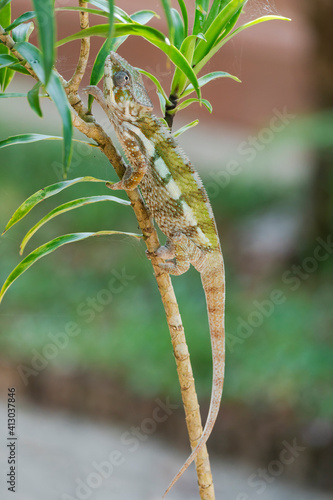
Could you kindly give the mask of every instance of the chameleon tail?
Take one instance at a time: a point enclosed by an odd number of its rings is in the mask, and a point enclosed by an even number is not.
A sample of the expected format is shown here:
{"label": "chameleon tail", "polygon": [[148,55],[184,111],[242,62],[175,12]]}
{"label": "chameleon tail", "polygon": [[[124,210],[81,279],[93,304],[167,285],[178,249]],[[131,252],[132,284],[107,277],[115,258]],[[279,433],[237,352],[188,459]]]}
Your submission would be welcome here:
{"label": "chameleon tail", "polygon": [[202,434],[196,446],[182,467],[172,481],[165,492],[163,499],[183,473],[197,456],[209,437],[214,426],[219,410],[223,387],[224,377],[225,347],[224,314],[225,288],[224,266],[221,252],[213,252],[208,254],[204,267],[201,271],[201,278],[206,298],[210,331],[212,349],[213,365],[213,380],[211,398],[209,411],[206,423]]}

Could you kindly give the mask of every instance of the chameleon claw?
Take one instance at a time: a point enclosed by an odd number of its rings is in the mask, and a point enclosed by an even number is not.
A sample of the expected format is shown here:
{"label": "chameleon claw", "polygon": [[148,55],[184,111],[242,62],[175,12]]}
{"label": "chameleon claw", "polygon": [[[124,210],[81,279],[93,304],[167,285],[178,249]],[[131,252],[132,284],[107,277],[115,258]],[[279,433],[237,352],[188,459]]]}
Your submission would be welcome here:
{"label": "chameleon claw", "polygon": [[155,252],[151,252],[148,250],[146,250],[145,253],[147,258],[150,260],[155,257],[156,257],[156,256]]}

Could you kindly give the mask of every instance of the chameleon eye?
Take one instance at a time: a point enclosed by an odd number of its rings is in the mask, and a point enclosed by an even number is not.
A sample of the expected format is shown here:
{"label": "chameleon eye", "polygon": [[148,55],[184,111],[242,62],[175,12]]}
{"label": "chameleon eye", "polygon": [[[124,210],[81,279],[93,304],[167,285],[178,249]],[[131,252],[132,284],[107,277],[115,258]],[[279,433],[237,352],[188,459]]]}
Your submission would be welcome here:
{"label": "chameleon eye", "polygon": [[116,73],[115,73],[113,77],[114,83],[116,86],[121,87],[125,86],[129,81],[130,79],[130,77],[128,73],[124,71],[120,71]]}

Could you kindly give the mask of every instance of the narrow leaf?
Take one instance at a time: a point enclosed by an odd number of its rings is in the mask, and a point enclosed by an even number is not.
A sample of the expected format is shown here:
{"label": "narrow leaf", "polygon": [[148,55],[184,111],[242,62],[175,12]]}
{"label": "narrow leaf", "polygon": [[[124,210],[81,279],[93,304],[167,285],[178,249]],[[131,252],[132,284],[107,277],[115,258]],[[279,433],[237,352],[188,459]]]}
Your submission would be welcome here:
{"label": "narrow leaf", "polygon": [[206,32],[205,31],[206,42],[202,41],[199,42],[195,50],[193,61],[195,65],[202,60],[202,58],[208,54],[214,45],[217,40],[223,32],[230,21],[235,14],[243,7],[247,0],[231,0],[218,15],[214,20]]}
{"label": "narrow leaf", "polygon": [[23,97],[27,97],[27,94],[25,93],[12,93],[8,92],[6,93],[0,93],[0,98],[8,98]]}
{"label": "narrow leaf", "polygon": [[7,25],[6,31],[8,32],[12,30],[16,27],[20,25],[20,24],[30,20],[36,17],[36,15],[35,11],[28,11],[17,18],[13,23],[8,26]]}
{"label": "narrow leaf", "polygon": [[[175,70],[171,85],[171,94],[177,98],[178,98],[184,89],[188,81],[187,76],[177,67]],[[184,55],[185,59],[188,61],[189,65],[192,65],[192,60],[196,42],[198,36],[194,35],[189,35],[183,42],[180,48],[180,52]]]}
{"label": "narrow leaf", "polygon": [[186,125],[185,125],[179,129],[175,132],[174,131],[173,135],[175,138],[180,136],[181,134],[185,132],[191,128],[195,126],[199,123],[199,122],[198,118],[190,123]]}
{"label": "narrow leaf", "polygon": [[161,0],[164,12],[166,17],[168,28],[168,34],[170,42],[172,45],[174,43],[175,27],[173,21],[173,19],[171,9],[171,1],[169,0]]}
{"label": "narrow leaf", "polygon": [[217,44],[213,48],[195,67],[195,72],[198,73],[204,66],[221,48],[224,45],[236,35],[242,31],[250,27],[260,23],[272,20],[281,20],[290,21],[291,19],[285,17],[273,15],[263,16],[259,18],[249,22],[235,29],[231,34],[224,38]]}
{"label": "narrow leaf", "polygon": [[166,100],[162,94],[158,91],[157,92],[157,93],[159,100],[161,111],[163,116],[165,116],[166,110]]}
{"label": "narrow leaf", "polygon": [[[6,147],[11,145],[29,143],[50,139],[62,139],[61,137],[48,135],[38,134],[20,134],[20,135],[8,137],[7,139],[0,141],[0,148]],[[26,93],[22,95],[26,96]],[[5,95],[7,94],[2,94]]]}
{"label": "narrow leaf", "polygon": [[155,11],[149,10],[141,10],[131,14],[130,18],[134,21],[140,24],[144,25],[148,23],[153,17],[155,17],[159,18],[159,16]]}
{"label": "narrow leaf", "polygon": [[[199,78],[198,80],[200,87],[201,88],[209,82],[218,78],[224,78],[222,77],[230,78],[240,83],[241,83],[241,80],[237,77],[226,72],[218,71],[214,72],[212,72]],[[185,90],[181,95],[182,98],[185,97],[194,91],[193,85],[191,84],[187,86]]]}
{"label": "narrow leaf", "polygon": [[28,242],[31,238],[44,224],[48,222],[52,219],[59,215],[83,206],[90,204],[106,201],[110,201],[118,203],[124,205],[130,205],[130,202],[114,196],[108,195],[101,195],[99,196],[95,196],[85,197],[67,202],[57,207],[50,212],[31,228],[28,232],[24,237],[21,244],[20,249],[21,256]]}
{"label": "narrow leaf", "polygon": [[16,42],[21,42],[28,41],[30,36],[34,29],[34,24],[35,23],[31,22],[29,23],[25,23],[21,24],[13,29],[12,34],[13,40]]}
{"label": "narrow leaf", "polygon": [[[0,9],[0,26],[7,26],[11,21],[11,4],[7,1],[2,1],[0,4],[1,8]],[[14,73],[9,69],[5,63],[0,70],[0,86],[3,91],[6,89]],[[9,55],[9,49],[5,45],[0,42],[0,54]]]}
{"label": "narrow leaf", "polygon": [[203,26],[205,22],[208,13],[209,1],[210,0],[196,0],[195,5],[195,16],[193,28],[193,34],[195,35],[203,31]]}
{"label": "narrow leaf", "polygon": [[[96,57],[92,70],[90,78],[90,85],[97,85],[103,77],[105,60],[113,46],[116,39],[112,38],[108,38],[104,43],[101,48]],[[90,93],[88,99],[88,108],[90,112],[94,98]]]}
{"label": "narrow leaf", "polygon": [[25,200],[15,212],[8,223],[6,227],[4,232],[11,228],[15,224],[27,215],[37,204],[46,199],[57,194],[67,188],[78,183],[85,182],[101,182],[106,183],[108,181],[88,176],[80,177],[73,179],[56,183],[48,186],[38,191]]}
{"label": "narrow leaf", "polygon": [[[97,85],[103,76],[104,72],[104,66],[105,60],[110,51],[114,47],[115,40],[112,36],[114,17],[114,7],[113,0],[109,0],[108,5],[109,26],[107,38],[100,50],[95,60],[92,71],[90,79],[90,85]],[[92,95],[89,94],[88,99],[88,108],[90,111],[94,99]]]}
{"label": "narrow leaf", "polygon": [[88,238],[97,236],[104,236],[118,234],[122,234],[128,236],[132,236],[136,238],[141,238],[141,235],[137,234],[118,231],[99,231],[97,232],[75,233],[63,235],[56,238],[37,248],[21,261],[10,274],[6,280],[0,292],[0,303],[2,300],[4,295],[13,282],[36,262],[43,257],[51,253],[61,246],[78,241],[81,241]]}
{"label": "narrow leaf", "polygon": [[174,44],[178,49],[180,48],[185,36],[184,31],[184,25],[179,13],[177,10],[172,8],[171,10],[172,20],[174,28]]}
{"label": "narrow leaf", "polygon": [[0,11],[7,5],[12,1],[10,0],[0,0]]}
{"label": "narrow leaf", "polygon": [[36,14],[38,26],[38,35],[42,56],[44,72],[44,84],[46,85],[49,81],[54,63],[54,59],[55,55],[54,51],[55,37],[55,27],[54,4],[54,0],[32,0]]}
{"label": "narrow leaf", "polygon": [[1,54],[0,57],[0,68],[4,68],[18,62],[18,59],[11,55],[7,54]]}
{"label": "narrow leaf", "polygon": [[27,96],[28,102],[31,108],[39,117],[43,117],[42,113],[39,100],[39,90],[41,86],[41,82],[37,82],[35,86],[28,92]]}
{"label": "narrow leaf", "polygon": [[171,101],[168,98],[161,84],[157,78],[153,75],[146,71],[139,68],[137,68],[139,72],[143,74],[149,78],[154,83],[157,88],[159,92],[163,97],[168,105],[171,105]]}
{"label": "narrow leaf", "polygon": [[210,113],[212,112],[212,107],[211,103],[207,100],[206,99],[202,99],[190,98],[178,104],[176,108],[173,109],[168,112],[170,114],[174,114],[182,109],[184,109],[193,103],[201,103],[207,108]]}
{"label": "narrow leaf", "polygon": [[[54,136],[39,134],[35,134],[22,134],[15,136],[10,137],[4,140],[0,141],[0,148],[12,145],[19,144],[27,143],[36,142],[43,140],[63,140],[63,137],[58,136]],[[73,139],[74,142],[79,142],[88,145],[92,147],[98,147],[96,144],[76,139]],[[4,97],[11,96],[10,92],[5,94],[0,94],[0,97]],[[28,95],[26,94],[19,95],[14,92],[13,97],[23,96],[25,97]],[[40,95],[40,97],[46,97],[46,95]]]}
{"label": "narrow leaf", "polygon": [[96,9],[89,8],[76,6],[68,6],[66,7],[61,7],[55,8],[55,12],[62,11],[72,11],[81,12],[79,11],[85,12],[96,15],[105,16],[103,17],[108,17],[108,13],[105,11],[100,10]]}
{"label": "narrow leaf", "polygon": [[29,71],[20,63],[18,63],[10,66],[10,69],[16,72],[18,72],[22,74],[29,75],[30,75]]}
{"label": "narrow leaf", "polygon": [[183,19],[184,25],[184,29],[185,37],[187,37],[188,33],[188,15],[186,5],[184,1],[185,0],[178,0],[178,3],[180,7]]}
{"label": "narrow leaf", "polygon": [[[162,50],[176,66],[182,70],[188,79],[194,86],[194,87],[199,98],[201,95],[196,76],[191,66],[179,50],[174,46],[169,44],[168,39],[158,30],[149,26],[144,26],[136,23],[130,24],[127,24],[118,23],[114,25],[114,36],[116,37],[129,35],[142,36],[148,41]],[[93,35],[105,37],[107,36],[108,25],[96,25],[69,36],[57,42],[57,46],[60,46],[73,40]]]}
{"label": "narrow leaf", "polygon": [[[46,86],[46,90],[54,102],[61,117],[63,125],[64,147],[64,157],[63,155],[64,173],[66,174],[70,161],[72,149],[72,127],[71,112],[66,94],[58,75],[53,70]],[[36,47],[27,42],[21,42],[16,44],[15,48],[28,62],[37,75],[40,81],[45,85],[45,75],[43,67],[41,64],[41,53]]]}
{"label": "narrow leaf", "polygon": [[217,16],[223,9],[231,0],[213,0],[213,2],[210,10],[204,25],[203,27],[203,31],[206,32],[209,27]]}

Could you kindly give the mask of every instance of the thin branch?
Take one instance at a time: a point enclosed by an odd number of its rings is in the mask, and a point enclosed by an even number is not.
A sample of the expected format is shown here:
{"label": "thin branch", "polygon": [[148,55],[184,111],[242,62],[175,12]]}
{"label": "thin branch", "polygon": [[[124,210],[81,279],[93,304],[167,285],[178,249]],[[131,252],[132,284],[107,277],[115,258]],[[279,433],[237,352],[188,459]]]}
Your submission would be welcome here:
{"label": "thin branch", "polygon": [[176,114],[170,113],[170,111],[175,109],[177,106],[179,98],[175,96],[171,95],[170,94],[169,98],[171,105],[166,104],[166,110],[164,118],[166,121],[171,131],[173,123],[173,122],[175,115]]}
{"label": "thin branch", "polygon": [[[20,62],[24,62],[25,61],[23,57],[15,50],[15,43],[14,41],[9,34],[4,29],[0,24],[0,42],[2,42],[12,53]],[[39,81],[38,77],[37,76],[31,67],[26,61],[23,65],[29,72],[32,77],[38,81]]]}
{"label": "thin branch", "polygon": [[[159,266],[163,261],[155,256],[151,258],[152,263],[157,283],[165,311],[173,348],[186,418],[186,422],[191,446],[194,449],[202,433],[201,419],[188,348],[176,298],[170,276],[161,270]],[[115,170],[119,178],[122,178],[126,166],[123,159],[114,146],[110,138],[99,124],[90,116],[85,115],[82,101],[76,93],[70,92],[66,88],[69,101],[73,109],[72,114],[72,121],[74,126],[85,135],[95,141],[106,156]],[[144,236],[148,252],[152,254],[159,248],[160,244],[157,233],[147,208],[138,189],[126,192],[130,200],[140,228]],[[207,449],[204,445],[195,462],[201,500],[215,500],[215,494]],[[13,39],[3,31],[0,25],[0,40],[22,61],[22,56],[15,52]],[[23,64],[37,81],[37,76],[31,70],[28,63]],[[59,74],[64,86],[67,82]]]}
{"label": "thin branch", "polygon": [[[90,49],[90,37],[86,37],[81,39],[80,53],[78,63],[75,71],[72,77],[69,81],[67,85],[68,93],[77,93],[80,84],[85,73],[88,61]],[[79,11],[80,19],[80,29],[83,30],[89,27],[89,13],[87,12]],[[86,4],[86,0],[79,0],[79,6],[83,8]]]}

